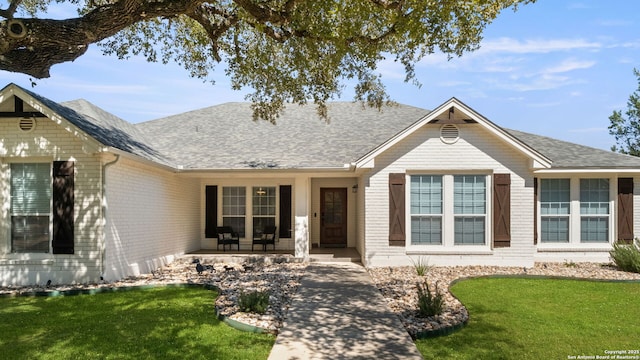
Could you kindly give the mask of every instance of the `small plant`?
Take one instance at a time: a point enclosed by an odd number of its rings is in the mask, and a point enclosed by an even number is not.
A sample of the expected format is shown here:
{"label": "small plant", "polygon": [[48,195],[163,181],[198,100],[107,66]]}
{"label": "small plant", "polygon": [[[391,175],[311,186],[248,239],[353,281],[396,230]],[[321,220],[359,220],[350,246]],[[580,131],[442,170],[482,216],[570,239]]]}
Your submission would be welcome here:
{"label": "small plant", "polygon": [[564,265],[565,267],[572,268],[576,268],[578,266],[575,262],[571,261],[569,261],[565,260]]}
{"label": "small plant", "polygon": [[432,316],[439,315],[443,312],[444,306],[444,296],[440,293],[436,284],[435,294],[432,294],[429,288],[427,281],[425,280],[423,288],[418,282],[417,286],[418,296],[418,304],[419,312],[420,316],[424,317],[428,317]]}
{"label": "small plant", "polygon": [[640,241],[636,238],[632,244],[625,244],[618,242],[613,245],[613,249],[610,251],[610,255],[616,266],[620,269],[624,271],[631,272],[640,273]]}
{"label": "small plant", "polygon": [[411,260],[418,276],[423,276],[425,275],[431,270],[432,266],[428,264],[428,258],[426,261],[424,258],[420,257],[415,262],[412,258]]}
{"label": "small plant", "polygon": [[264,314],[269,304],[269,293],[266,291],[253,291],[248,293],[242,292],[239,297],[238,302],[241,311],[246,312],[251,312],[260,314]]}

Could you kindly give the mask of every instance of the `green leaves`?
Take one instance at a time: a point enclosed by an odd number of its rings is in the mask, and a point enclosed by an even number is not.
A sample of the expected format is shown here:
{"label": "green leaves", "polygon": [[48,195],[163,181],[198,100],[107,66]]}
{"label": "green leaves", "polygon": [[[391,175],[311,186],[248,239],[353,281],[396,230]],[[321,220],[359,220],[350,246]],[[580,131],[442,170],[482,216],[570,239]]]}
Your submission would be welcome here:
{"label": "green leaves", "polygon": [[640,71],[634,68],[634,74],[638,80],[638,88],[635,92],[631,94],[627,102],[627,109],[623,114],[621,110],[617,110],[609,117],[610,123],[609,130],[609,134],[615,137],[616,143],[612,148],[612,151],[616,151],[625,154],[636,156],[640,156]]}
{"label": "green leaves", "polygon": [[[451,57],[460,56],[479,47],[483,29],[505,9],[536,0],[359,0],[347,1],[335,0],[313,1],[285,0],[89,0],[80,4],[82,17],[92,27],[90,32],[81,21],[69,21],[64,28],[87,36],[78,40],[82,46],[99,40],[104,53],[124,59],[137,54],[152,62],[176,62],[184,67],[192,77],[209,80],[218,63],[223,62],[233,89],[251,88],[253,92],[246,97],[254,103],[255,117],[274,122],[287,103],[303,104],[311,101],[318,105],[319,115],[324,115],[324,103],[340,96],[346,83],[354,85],[355,99],[379,108],[390,101],[377,70],[380,61],[389,58],[401,63],[405,70],[405,80],[420,85],[415,76],[415,66],[426,56],[439,50]],[[54,64],[46,52],[60,53],[61,49],[72,48],[79,44],[63,42],[56,48],[34,46],[45,63],[38,69],[15,68],[16,60],[3,66],[5,70],[27,72],[38,75],[48,74],[47,66]],[[50,0],[29,0],[28,8],[43,12]],[[30,44],[47,43],[44,32],[41,38],[29,37]],[[20,44],[8,44],[4,55],[20,48]],[[58,62],[71,61],[65,58],[54,60]]]}

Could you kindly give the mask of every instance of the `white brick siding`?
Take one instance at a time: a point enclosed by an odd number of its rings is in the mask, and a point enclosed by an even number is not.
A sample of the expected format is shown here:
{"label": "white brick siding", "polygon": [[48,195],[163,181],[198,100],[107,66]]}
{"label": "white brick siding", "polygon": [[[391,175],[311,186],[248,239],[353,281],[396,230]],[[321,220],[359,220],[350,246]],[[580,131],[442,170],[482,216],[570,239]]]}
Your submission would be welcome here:
{"label": "white brick siding", "polygon": [[[421,256],[433,264],[450,265],[478,264],[532,266],[535,249],[533,243],[533,185],[532,176],[529,169],[530,159],[506,144],[503,139],[490,133],[477,124],[459,125],[460,140],[453,144],[445,144],[440,140],[439,125],[425,125],[380,155],[375,160],[375,168],[365,176],[363,189],[366,193],[365,218],[365,233],[366,249],[364,259],[367,266],[411,265],[410,253],[414,258]],[[408,251],[407,247],[389,247],[388,242],[389,204],[388,191],[389,173],[418,173],[422,172],[445,174],[483,171],[488,174],[497,173],[511,173],[511,247],[493,250],[489,249],[480,255],[454,248],[444,253]],[[406,213],[407,244],[410,242],[410,214]],[[491,219],[492,209],[487,208],[487,214]]]}
{"label": "white brick siding", "polygon": [[106,230],[105,253],[105,279],[110,280],[149,272],[172,261],[175,256],[200,249],[200,191],[199,182],[195,179],[135,162],[122,157],[117,163],[107,169],[106,180]]}
{"label": "white brick siding", "polygon": [[[0,281],[1,285],[32,284],[43,284],[50,280],[54,283],[88,282],[98,280],[100,275],[101,261],[99,242],[102,232],[101,209],[101,169],[100,160],[92,154],[84,152],[83,142],[47,118],[37,118],[36,128],[28,133],[18,129],[19,118],[2,118],[0,122]],[[10,204],[10,162],[44,162],[51,163],[58,160],[75,160],[75,205],[74,210],[75,254],[65,255],[46,253],[11,253]]]}

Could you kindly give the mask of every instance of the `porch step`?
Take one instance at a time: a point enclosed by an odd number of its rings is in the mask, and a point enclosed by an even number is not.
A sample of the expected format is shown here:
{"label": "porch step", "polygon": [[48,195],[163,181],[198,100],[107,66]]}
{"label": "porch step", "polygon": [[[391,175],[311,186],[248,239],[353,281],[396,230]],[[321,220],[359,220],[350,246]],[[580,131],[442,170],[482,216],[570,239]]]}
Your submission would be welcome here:
{"label": "porch step", "polygon": [[312,249],[310,253],[310,262],[317,262],[340,263],[348,262],[352,263],[361,264],[361,258],[355,249],[348,248],[346,249]]}

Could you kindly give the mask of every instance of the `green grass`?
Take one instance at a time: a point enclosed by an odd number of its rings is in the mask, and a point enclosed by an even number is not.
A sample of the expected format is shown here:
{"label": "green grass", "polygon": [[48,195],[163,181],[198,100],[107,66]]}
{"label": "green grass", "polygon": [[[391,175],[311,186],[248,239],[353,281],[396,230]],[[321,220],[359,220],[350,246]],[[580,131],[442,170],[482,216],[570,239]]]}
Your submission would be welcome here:
{"label": "green grass", "polygon": [[566,359],[570,356],[585,355],[590,356],[605,355],[605,350],[640,350],[640,283],[600,282],[587,281],[521,278],[478,278],[459,282],[450,288],[470,312],[470,321],[465,328],[448,336],[418,340],[416,344],[425,359]]}
{"label": "green grass", "polygon": [[270,335],[241,332],[216,319],[214,311],[214,303],[217,293],[203,288],[161,287],[156,288],[72,296],[0,298],[0,358],[11,359],[224,359],[267,359],[276,337]]}

